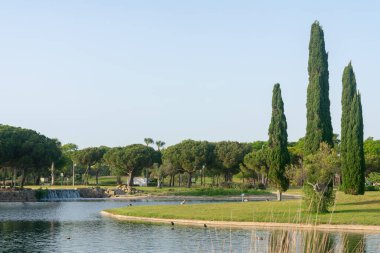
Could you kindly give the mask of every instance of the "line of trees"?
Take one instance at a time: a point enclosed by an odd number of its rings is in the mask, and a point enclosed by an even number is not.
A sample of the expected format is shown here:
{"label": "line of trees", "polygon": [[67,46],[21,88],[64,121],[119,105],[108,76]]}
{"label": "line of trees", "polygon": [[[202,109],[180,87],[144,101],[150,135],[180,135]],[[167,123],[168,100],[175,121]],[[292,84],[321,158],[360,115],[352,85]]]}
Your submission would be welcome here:
{"label": "line of trees", "polygon": [[[39,178],[50,173],[54,183],[54,175],[58,172],[69,174],[71,168],[78,166],[84,184],[88,184],[89,174],[94,174],[98,185],[98,174],[116,175],[120,184],[122,176],[128,176],[128,185],[132,186],[134,177],[143,174],[147,177],[151,176],[156,178],[158,187],[161,187],[163,180],[169,178],[169,185],[174,186],[177,177],[179,186],[185,177],[187,187],[192,187],[193,179],[201,178],[201,185],[205,185],[205,176],[211,177],[213,185],[232,186],[234,176],[239,176],[252,185],[266,185],[270,184],[278,190],[278,200],[281,200],[282,192],[286,191],[290,185],[304,185],[306,204],[311,212],[326,212],[334,199],[334,186],[340,185],[346,194],[365,194],[365,174],[380,172],[380,142],[372,139],[363,140],[363,122],[361,96],[357,89],[356,77],[351,62],[344,68],[342,80],[342,101],[341,140],[333,133],[330,110],[328,56],[325,48],[324,31],[317,21],[311,25],[309,48],[307,100],[307,117],[306,135],[297,142],[288,144],[287,125],[280,85],[274,84],[272,99],[272,113],[268,133],[268,142],[241,143],[232,141],[211,142],[205,141],[185,140],[177,144],[164,148],[165,142],[148,138],[144,138],[144,143],[112,148],[106,147],[91,147],[79,150],[75,144],[61,145],[57,140],[48,138],[32,130],[17,128],[9,126],[0,126],[0,162],[4,183],[6,178],[12,178],[13,185],[16,181],[16,177],[21,176],[21,187],[29,176],[34,177],[34,182],[38,183]],[[156,149],[150,146],[156,143]],[[374,173],[370,178],[377,178]]]}

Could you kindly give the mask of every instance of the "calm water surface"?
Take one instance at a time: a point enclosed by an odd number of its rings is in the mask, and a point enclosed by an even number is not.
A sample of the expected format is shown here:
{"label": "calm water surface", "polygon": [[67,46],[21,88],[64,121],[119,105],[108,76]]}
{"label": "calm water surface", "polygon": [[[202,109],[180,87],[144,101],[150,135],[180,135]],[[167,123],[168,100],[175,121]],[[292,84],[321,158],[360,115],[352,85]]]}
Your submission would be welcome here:
{"label": "calm water surface", "polygon": [[[149,224],[139,224],[105,218],[100,215],[101,210],[129,205],[149,205],[178,204],[178,201],[156,201],[142,200],[129,202],[125,201],[101,200],[97,201],[51,202],[23,203],[0,203],[0,252],[267,252],[270,244],[269,237],[278,235],[279,239],[284,236],[284,231],[262,230],[264,229],[252,230],[222,229],[176,226]],[[354,249],[361,242],[365,243],[363,249],[367,252],[380,252],[380,235],[368,234],[351,234],[333,233],[327,235],[331,244],[330,248],[334,248],[337,252],[341,251],[342,238],[347,236],[351,244],[345,247]],[[305,232],[296,232],[293,236],[297,245],[296,251],[301,252],[301,244],[302,238],[306,238]],[[194,201],[189,203],[198,203],[202,201]],[[342,251],[346,252],[356,252],[354,251]]]}

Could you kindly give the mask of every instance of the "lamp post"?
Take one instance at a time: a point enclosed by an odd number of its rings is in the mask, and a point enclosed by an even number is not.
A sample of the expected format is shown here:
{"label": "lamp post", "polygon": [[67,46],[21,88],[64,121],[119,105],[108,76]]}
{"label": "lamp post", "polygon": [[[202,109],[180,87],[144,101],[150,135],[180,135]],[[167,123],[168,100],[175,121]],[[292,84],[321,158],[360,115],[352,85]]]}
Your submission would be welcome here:
{"label": "lamp post", "polygon": [[75,186],[75,168],[76,164],[74,162],[73,167],[73,171],[72,176],[73,174],[72,178],[73,176],[72,181],[72,185]]}

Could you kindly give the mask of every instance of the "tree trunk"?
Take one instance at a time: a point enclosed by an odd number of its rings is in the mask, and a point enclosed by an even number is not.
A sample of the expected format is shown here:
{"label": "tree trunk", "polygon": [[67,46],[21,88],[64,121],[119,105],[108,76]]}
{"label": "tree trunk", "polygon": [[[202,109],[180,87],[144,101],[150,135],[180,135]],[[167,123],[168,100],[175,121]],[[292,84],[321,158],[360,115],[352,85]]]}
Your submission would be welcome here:
{"label": "tree trunk", "polygon": [[25,169],[22,169],[22,173],[21,186],[20,184],[21,188],[22,189],[23,189],[25,182],[25,177],[26,179],[25,174]]}
{"label": "tree trunk", "polygon": [[51,185],[53,186],[55,182],[54,167],[54,162],[52,162],[51,167]]}
{"label": "tree trunk", "polygon": [[161,180],[159,177],[157,180],[157,188],[161,188],[162,187],[161,184]]}
{"label": "tree trunk", "polygon": [[282,192],[283,191],[279,190],[277,192],[277,199],[278,201],[282,201]]}
{"label": "tree trunk", "polygon": [[35,183],[36,185],[40,185],[40,175],[37,175],[37,179],[36,177]]}
{"label": "tree trunk", "polygon": [[178,187],[181,187],[181,174],[179,174],[178,181]]}
{"label": "tree trunk", "polygon": [[98,187],[98,180],[99,172],[99,168],[96,172],[96,184]]}
{"label": "tree trunk", "polygon": [[16,187],[17,172],[16,168],[14,168],[13,172],[12,187]]}
{"label": "tree trunk", "polygon": [[85,182],[85,185],[88,185],[88,177],[91,166],[89,165],[88,165],[85,172],[85,180],[84,178]]}
{"label": "tree trunk", "polygon": [[134,180],[133,170],[129,175],[128,181],[127,184],[130,188],[131,187],[133,186],[133,178]]}
{"label": "tree trunk", "polygon": [[187,188],[191,188],[192,184],[192,173],[189,172],[188,174],[187,187]]}

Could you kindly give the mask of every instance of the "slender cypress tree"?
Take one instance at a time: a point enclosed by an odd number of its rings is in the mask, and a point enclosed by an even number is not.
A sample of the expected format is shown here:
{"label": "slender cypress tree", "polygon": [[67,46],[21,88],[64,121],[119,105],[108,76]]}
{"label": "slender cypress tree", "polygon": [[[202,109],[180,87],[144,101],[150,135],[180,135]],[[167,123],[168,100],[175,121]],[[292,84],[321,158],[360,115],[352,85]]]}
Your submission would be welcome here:
{"label": "slender cypress tree", "polygon": [[320,143],[325,142],[331,146],[333,146],[333,131],[331,122],[329,92],[329,86],[328,55],[325,50],[324,33],[318,21],[312,23],[309,47],[309,57],[308,64],[309,82],[307,90],[307,125],[306,130],[305,145],[304,147],[306,155],[314,152],[318,150],[320,146]]}
{"label": "slender cypress tree", "polygon": [[268,143],[270,151],[269,154],[269,160],[270,166],[269,173],[269,177],[272,182],[276,187],[278,191],[278,200],[281,201],[282,196],[282,192],[287,190],[289,186],[289,181],[285,174],[285,170],[286,166],[289,162],[289,155],[287,147],[287,137],[288,139],[287,130],[287,125],[286,118],[284,112],[284,106],[281,94],[280,84],[275,84],[273,89],[272,106],[272,111],[271,122],[269,128],[269,139]]}
{"label": "slender cypress tree", "polygon": [[342,166],[343,170],[346,165],[344,160],[346,156],[347,148],[347,137],[350,133],[349,123],[350,117],[351,105],[356,92],[357,87],[355,75],[352,66],[351,61],[345,68],[343,73],[342,82],[342,102],[341,100],[342,105],[341,128],[341,142],[340,146],[341,152]]}
{"label": "slender cypress tree", "polygon": [[342,185],[345,193],[355,195],[360,194],[364,194],[365,188],[365,163],[363,143],[363,121],[362,112],[361,97],[360,93],[356,93],[352,101],[348,125],[349,129],[346,134],[346,152],[345,157],[343,161],[345,164],[342,171],[343,179]]}
{"label": "slender cypress tree", "polygon": [[343,73],[342,82],[343,87],[342,94],[342,107],[341,130],[341,153],[342,175],[342,187],[345,193],[350,194],[364,194],[364,155],[360,154],[363,152],[363,122],[362,117],[360,96],[357,92],[357,85],[355,76],[351,62],[346,66]]}

